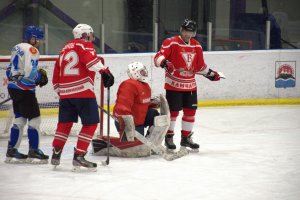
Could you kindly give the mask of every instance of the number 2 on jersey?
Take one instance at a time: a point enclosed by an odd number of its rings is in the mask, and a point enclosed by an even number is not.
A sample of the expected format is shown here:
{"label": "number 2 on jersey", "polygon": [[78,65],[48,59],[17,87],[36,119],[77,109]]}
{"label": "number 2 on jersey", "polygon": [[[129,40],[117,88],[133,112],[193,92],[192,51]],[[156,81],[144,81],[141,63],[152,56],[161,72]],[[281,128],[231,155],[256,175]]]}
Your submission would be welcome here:
{"label": "number 2 on jersey", "polygon": [[78,75],[79,75],[79,69],[76,67],[79,60],[79,58],[76,52],[74,51],[69,51],[64,55],[60,57],[60,66],[62,66],[62,61],[66,61],[67,63],[63,68],[63,76]]}

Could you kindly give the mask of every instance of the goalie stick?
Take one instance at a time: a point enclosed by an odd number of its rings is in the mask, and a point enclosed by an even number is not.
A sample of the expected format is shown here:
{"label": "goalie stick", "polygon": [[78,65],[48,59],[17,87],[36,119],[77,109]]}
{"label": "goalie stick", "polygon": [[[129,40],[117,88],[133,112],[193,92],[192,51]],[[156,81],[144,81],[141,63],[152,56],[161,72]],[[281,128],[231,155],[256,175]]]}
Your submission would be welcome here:
{"label": "goalie stick", "polygon": [[[176,152],[168,152],[165,147],[164,147],[160,144],[161,145],[156,145],[151,142],[146,138],[136,131],[134,133],[134,137],[135,137],[159,155],[161,155],[164,159],[168,161],[172,161],[176,159],[180,158],[190,153],[189,152],[186,148],[180,148],[180,150]],[[100,109],[106,114],[113,119],[118,122],[118,119],[112,115],[106,110],[100,106],[98,104],[98,108]],[[109,155],[109,152],[108,153]]]}

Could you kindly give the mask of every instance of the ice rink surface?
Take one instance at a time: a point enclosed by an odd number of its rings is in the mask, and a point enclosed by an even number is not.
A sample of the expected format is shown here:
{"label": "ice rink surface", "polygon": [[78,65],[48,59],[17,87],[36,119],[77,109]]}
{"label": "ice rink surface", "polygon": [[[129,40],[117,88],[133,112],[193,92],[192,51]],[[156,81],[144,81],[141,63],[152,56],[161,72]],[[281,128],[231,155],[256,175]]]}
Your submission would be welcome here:
{"label": "ice rink surface", "polygon": [[[73,148],[76,141],[76,137],[70,137],[62,154],[61,165],[54,171],[51,165],[8,164],[4,163],[7,144],[7,139],[0,139],[0,200],[126,200],[274,200],[300,200],[300,106],[255,106],[247,107],[200,108],[197,113],[193,140],[200,143],[200,152],[188,155],[175,161],[166,161],[157,155],[146,158],[111,158],[110,166],[101,166],[101,161],[107,157],[86,156],[87,160],[98,162],[98,172],[84,172],[77,173],[71,172],[72,164]],[[53,136],[43,136],[41,140],[41,149],[51,155],[51,144]],[[24,153],[28,152],[27,138],[23,138],[20,151]],[[177,120],[175,141],[178,145],[180,141],[179,135],[180,124]],[[114,127],[111,132],[115,132]]]}

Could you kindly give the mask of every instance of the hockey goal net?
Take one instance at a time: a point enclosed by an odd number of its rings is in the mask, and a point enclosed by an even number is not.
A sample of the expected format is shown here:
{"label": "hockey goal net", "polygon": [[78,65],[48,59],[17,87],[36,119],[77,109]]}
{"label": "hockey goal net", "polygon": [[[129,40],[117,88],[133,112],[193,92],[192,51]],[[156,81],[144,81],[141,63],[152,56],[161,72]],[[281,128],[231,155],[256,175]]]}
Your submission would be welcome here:
{"label": "hockey goal net", "polygon": [[[40,128],[41,134],[46,135],[54,135],[56,128],[58,117],[58,105],[59,99],[57,95],[54,91],[52,87],[52,79],[53,71],[55,63],[57,56],[41,56],[39,62],[39,67],[45,69],[47,73],[49,81],[47,85],[41,88],[37,86],[36,94],[40,108],[42,121]],[[7,87],[8,81],[5,73],[10,61],[10,56],[0,56],[0,78],[1,82],[0,95],[0,138],[9,136],[10,129],[13,123],[14,117],[12,106],[12,101],[3,102],[9,98]],[[97,72],[95,79],[95,91],[97,98],[98,105],[99,105],[103,108],[104,94],[103,86],[101,81],[101,77]],[[71,134],[69,135],[78,135],[81,128],[80,118],[78,123],[74,123]],[[100,125],[97,130],[97,134],[103,134],[103,120],[100,120]],[[104,118],[103,117],[103,113],[100,109],[100,119]],[[25,126],[24,135],[27,132]]]}

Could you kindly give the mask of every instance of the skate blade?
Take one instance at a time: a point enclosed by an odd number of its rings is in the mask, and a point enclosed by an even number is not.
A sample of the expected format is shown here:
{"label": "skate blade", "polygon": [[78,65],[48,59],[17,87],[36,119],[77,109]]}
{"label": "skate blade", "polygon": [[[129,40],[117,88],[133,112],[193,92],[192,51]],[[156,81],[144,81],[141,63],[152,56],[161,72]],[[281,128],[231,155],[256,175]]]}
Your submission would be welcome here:
{"label": "skate blade", "polygon": [[26,163],[31,164],[48,164],[48,159],[44,159],[40,160],[42,159],[32,158],[27,158],[26,161]]}
{"label": "skate blade", "polygon": [[88,168],[80,166],[73,166],[72,170],[70,171],[74,172],[78,172],[76,173],[81,172],[88,172],[86,171],[91,172],[96,172],[97,170],[96,166],[95,168]]}
{"label": "skate blade", "polygon": [[7,157],[4,162],[10,164],[22,164],[26,162],[26,159],[19,159],[15,158]]}

